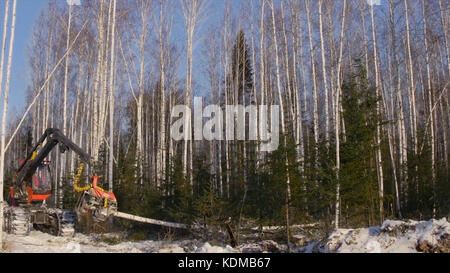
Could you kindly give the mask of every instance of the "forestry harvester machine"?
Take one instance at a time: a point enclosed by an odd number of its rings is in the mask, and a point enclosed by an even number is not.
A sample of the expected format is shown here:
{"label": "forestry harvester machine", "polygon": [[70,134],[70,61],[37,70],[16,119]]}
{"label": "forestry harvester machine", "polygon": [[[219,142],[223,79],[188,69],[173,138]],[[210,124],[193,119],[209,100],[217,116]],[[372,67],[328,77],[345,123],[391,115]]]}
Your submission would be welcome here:
{"label": "forestry harvester machine", "polygon": [[[114,194],[103,189],[97,185],[99,176],[93,175],[89,185],[82,187],[78,185],[84,168],[84,163],[92,167],[92,160],[90,156],[57,129],[47,129],[25,159],[20,161],[15,180],[9,190],[8,203],[4,210],[4,228],[9,233],[19,235],[29,235],[31,224],[34,229],[58,236],[73,236],[80,220],[99,223],[105,223],[114,216],[140,222],[176,228],[186,228],[186,225],[145,218],[124,213],[118,212],[117,200]],[[50,161],[46,160],[50,153],[58,144],[61,154],[68,150],[77,153],[81,162],[74,180],[74,188],[80,195],[73,211],[52,207],[47,200],[52,199],[52,178],[50,168]]]}

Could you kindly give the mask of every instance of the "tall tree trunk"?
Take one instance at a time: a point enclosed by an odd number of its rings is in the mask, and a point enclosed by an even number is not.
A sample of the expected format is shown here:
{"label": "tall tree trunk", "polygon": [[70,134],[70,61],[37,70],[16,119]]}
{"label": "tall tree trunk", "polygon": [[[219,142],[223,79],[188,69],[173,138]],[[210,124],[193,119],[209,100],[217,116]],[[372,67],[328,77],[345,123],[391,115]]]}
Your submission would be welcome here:
{"label": "tall tree trunk", "polygon": [[[403,200],[406,205],[407,200],[408,184],[407,186],[408,176],[408,158],[407,156],[408,146],[406,128],[405,123],[404,104],[402,92],[402,87],[399,66],[400,66],[399,61],[396,44],[395,16],[394,4],[393,0],[389,0],[390,22],[391,36],[392,49],[394,61],[393,62],[395,78],[396,78],[396,94],[398,110],[397,117],[398,142],[399,159],[399,164],[400,190],[404,195]],[[401,209],[399,207],[399,212]]]}
{"label": "tall tree trunk", "polygon": [[[384,184],[382,163],[381,144],[381,121],[378,121],[376,137],[376,153],[377,169],[379,189],[379,204],[380,222],[383,222],[384,218]],[[375,80],[377,100],[377,116],[381,118],[381,108],[379,100],[380,96],[380,88],[381,90],[379,75],[378,59],[377,42],[374,15],[374,6],[372,5],[370,6],[371,18],[372,30],[374,62],[375,72]]]}
{"label": "tall tree trunk", "polygon": [[335,110],[336,96],[336,75],[337,73],[335,69],[335,63],[337,58],[336,55],[336,47],[334,39],[334,31],[333,14],[332,16],[333,10],[333,4],[329,3],[326,7],[326,11],[328,19],[327,34],[328,38],[330,55],[329,59],[330,65],[329,63],[330,69],[330,93],[329,97],[331,98],[331,110],[329,114],[331,119],[329,119],[331,123],[330,128],[330,134],[332,131],[331,126],[334,126],[335,122],[335,113],[334,108]]}
{"label": "tall tree trunk", "polygon": [[443,149],[442,147],[445,167],[444,170],[446,170],[448,174],[449,163],[448,160],[449,155],[448,148],[447,133],[448,135],[450,123],[446,122],[446,113],[447,115],[450,110],[450,106],[449,108],[447,103],[447,111],[445,111],[443,100],[440,100],[439,103],[441,115],[441,122],[442,126],[441,129],[442,133]]}
{"label": "tall tree trunk", "polygon": [[410,91],[409,89],[410,94],[411,114],[410,112],[411,120],[411,127],[413,139],[414,155],[417,156],[418,150],[417,122],[416,100],[415,96],[416,90],[415,83],[414,70],[413,72],[414,66],[412,56],[411,42],[410,31],[409,14],[408,1],[404,0],[405,11],[406,29],[406,34],[407,52],[409,69]]}
{"label": "tall tree trunk", "polygon": [[[273,27],[273,37],[275,52],[276,79],[277,85],[278,99],[279,99],[281,115],[281,132],[283,136],[284,145],[284,149],[287,149],[287,142],[285,121],[284,108],[283,97],[281,91],[280,73],[279,62],[279,55],[278,48],[276,27],[275,14],[275,9],[274,5],[273,0],[271,2],[272,25]],[[286,215],[286,224],[287,236],[288,252],[290,247],[290,226],[289,211],[289,207],[291,196],[290,179],[288,157],[285,151],[285,158],[286,164],[285,162],[286,172],[286,207],[285,211]]]}
{"label": "tall tree trunk", "polygon": [[[186,81],[185,102],[188,109],[192,109],[192,77],[193,55],[193,42],[196,25],[198,21],[200,13],[204,4],[204,0],[182,0],[183,11],[185,20],[187,39],[187,48]],[[185,136],[185,141],[183,161],[183,171],[185,175],[188,175],[191,187],[193,187],[193,160],[194,148],[192,134],[192,117],[190,114],[187,118],[187,128],[184,128]],[[189,145],[189,161],[187,157],[188,149],[188,143]],[[189,175],[187,170],[188,160],[189,162]]]}
{"label": "tall tree trunk", "polygon": [[[256,52],[254,24],[252,20],[251,27],[251,45],[252,59],[252,63],[254,66],[256,68]],[[252,75],[253,84],[252,88],[252,92],[254,101],[254,105],[258,106],[259,105],[256,85],[256,69]],[[258,143],[256,147],[256,153],[260,154],[260,144],[259,123],[259,113],[257,113],[256,116],[256,131],[257,139]],[[254,20],[255,13],[254,10],[254,3],[252,0],[251,3],[252,19]],[[257,157],[256,160],[256,165],[258,169],[259,166],[259,161]]]}
{"label": "tall tree trunk", "polygon": [[2,93],[3,88],[4,62],[5,52],[6,50],[7,34],[8,19],[9,13],[9,6],[10,0],[6,0],[5,4],[4,19],[3,30],[2,47],[1,51],[0,70],[0,103],[2,98],[3,92]]}
{"label": "tall tree trunk", "polygon": [[439,0],[440,18],[441,22],[441,26],[443,31],[445,46],[446,53],[447,59],[447,63],[448,75],[450,75],[450,43],[448,35],[449,30],[448,29],[448,23],[446,20],[445,14],[445,10],[442,3],[442,0]]}
{"label": "tall tree trunk", "polygon": [[[229,2],[226,2],[225,12],[224,25],[224,38],[223,36],[224,42],[224,73],[224,103],[226,106],[229,102],[228,94],[229,84],[229,79],[228,75],[229,63],[228,55],[229,49],[228,45],[230,41],[229,34],[228,23],[230,8]],[[226,193],[227,199],[230,199],[230,175],[231,177],[230,163],[229,142],[225,140],[225,146],[226,180]],[[225,119],[225,128],[228,124],[228,119]],[[264,7],[264,2],[263,5]]]}
{"label": "tall tree trunk", "polygon": [[[64,88],[63,107],[62,112],[63,110],[63,134],[67,136],[68,134],[67,122],[68,102],[68,78],[70,59],[70,54],[65,57],[64,83]],[[65,174],[66,161],[66,157],[61,155],[60,176],[59,184],[58,199],[58,205],[61,209],[63,205],[63,186],[62,188],[63,183],[62,179]],[[68,16],[68,22],[66,36],[67,34],[66,45],[66,50],[68,50],[70,43],[70,36],[72,16],[72,5],[69,5]]]}
{"label": "tall tree trunk", "polygon": [[[296,106],[295,109],[295,116],[294,121],[296,124],[295,129],[296,127],[296,153],[297,163],[299,166],[300,173],[303,175],[304,167],[304,153],[305,155],[304,146],[303,121],[303,117],[301,101],[299,91],[298,71],[299,63],[298,51],[303,52],[303,48],[300,42],[299,46],[298,37],[298,16],[296,12],[295,13],[294,8],[291,4],[291,20],[293,35],[292,53],[293,59],[293,87]],[[302,65],[302,75],[304,74],[303,67],[303,62],[301,59]]]}
{"label": "tall tree trunk", "polygon": [[318,2],[319,10],[319,19],[320,37],[322,65],[322,74],[324,90],[324,94],[325,100],[324,104],[325,112],[325,137],[327,148],[329,144],[329,96],[327,74],[326,64],[325,53],[325,43],[323,31],[323,17],[322,13],[323,4],[323,0],[319,0]]}
{"label": "tall tree trunk", "polygon": [[369,68],[369,53],[367,36],[366,31],[366,7],[366,3],[361,1],[360,4],[361,23],[363,40],[364,52],[365,62],[366,78],[368,78]]}
{"label": "tall tree trunk", "polygon": [[[44,94],[44,103],[43,124],[43,128],[44,130],[48,128],[49,119],[51,102],[50,101],[50,84],[46,84]],[[50,29],[49,34],[48,43],[46,53],[46,58],[44,72],[44,78],[47,79],[50,71],[49,72],[49,67],[50,57],[52,53],[51,49],[51,45],[53,40],[53,29]],[[51,160],[51,155],[49,159]]]}
{"label": "tall tree trunk", "polygon": [[163,28],[165,21],[163,15],[163,2],[164,1],[160,0],[160,11],[159,44],[160,79],[160,102],[161,106],[160,127],[160,143],[158,151],[158,160],[157,181],[157,185],[159,188],[165,177],[166,161],[166,102],[165,79],[165,58],[164,54],[165,46],[165,41],[167,33],[162,33],[164,32]]}
{"label": "tall tree trunk", "polygon": [[310,4],[310,0],[305,0],[306,11],[307,15],[307,21],[309,37],[310,52],[312,72],[313,88],[313,103],[314,107],[313,112],[314,141],[315,149],[315,168],[317,168],[318,153],[319,135],[319,126],[318,103],[317,84],[316,71],[315,58],[313,42],[313,37],[311,19]]}
{"label": "tall tree trunk", "polygon": [[101,89],[100,83],[101,79],[103,63],[104,41],[104,20],[103,16],[104,10],[104,0],[101,0],[100,5],[100,13],[98,16],[98,44],[97,63],[97,67],[93,90],[94,93],[93,98],[93,114],[91,131],[91,135],[92,155],[95,163],[98,161],[99,153],[99,124],[100,121],[99,116],[98,94],[100,93],[99,89]]}
{"label": "tall tree trunk", "polygon": [[[108,58],[108,50],[110,50],[110,35],[111,29],[110,29],[112,17],[112,6],[113,2],[109,0],[108,9],[108,18],[106,28],[106,40],[103,57],[102,63],[101,84],[100,104],[99,107],[100,111],[99,116],[98,147],[101,148],[107,149],[106,132],[107,118],[108,110],[108,106],[110,102],[108,99],[108,73],[109,67],[108,62],[110,58]],[[108,170],[108,161],[106,158],[105,163],[104,170]],[[106,145],[103,148],[102,145]],[[107,150],[104,151],[107,153]]]}
{"label": "tall tree trunk", "polygon": [[[429,113],[431,122],[430,127],[430,135],[431,157],[432,186],[433,188],[433,217],[436,217],[436,170],[435,153],[436,155],[435,146],[435,116],[433,110],[433,99],[431,79],[431,73],[429,53],[427,29],[426,9],[424,0],[422,0],[422,13],[424,38],[425,54],[426,66],[427,80],[427,84],[426,88],[428,91],[428,101]],[[428,128],[425,129],[428,131]]]}
{"label": "tall tree trunk", "polygon": [[[8,100],[10,83],[11,69],[12,63],[13,49],[15,34],[16,10],[17,0],[13,1],[12,17],[10,33],[10,41],[9,46],[8,61],[6,75],[6,82],[4,92],[3,109],[1,125],[0,146],[0,249],[4,248],[3,247],[3,190],[4,184],[5,152],[6,128],[6,120],[8,108]],[[5,13],[9,10],[5,9]],[[6,19],[6,13],[5,16]]]}
{"label": "tall tree trunk", "polygon": [[344,35],[345,31],[345,22],[346,16],[347,0],[344,0],[343,5],[343,9],[341,29],[340,36],[340,45],[338,62],[337,73],[337,83],[336,81],[337,91],[335,97],[334,111],[335,113],[335,127],[336,149],[336,189],[335,212],[335,228],[338,229],[339,228],[341,208],[340,207],[340,170],[341,166],[340,155],[340,116],[341,92],[341,71],[343,56]]}
{"label": "tall tree trunk", "polygon": [[[307,95],[306,97],[307,90],[305,76],[305,71],[303,57],[303,39],[301,23],[299,25],[299,18],[298,13],[295,9],[300,9],[299,5],[294,6],[295,2],[291,2],[291,22],[293,30],[293,44],[292,46],[294,67],[293,71],[294,77],[294,90],[296,98],[296,124],[297,122],[296,130],[297,140],[296,138],[297,156],[297,162],[301,176],[305,178],[304,172],[305,168],[305,141],[308,137],[305,138],[304,129],[304,118],[307,113]],[[308,213],[308,206],[306,178],[302,185],[302,189],[304,196],[303,205],[307,215]],[[299,93],[300,86],[297,69],[300,66],[302,85],[302,96],[304,103],[302,108],[301,97]]]}
{"label": "tall tree trunk", "polygon": [[295,111],[295,106],[296,108],[295,99],[293,93],[293,87],[292,89],[293,82],[291,76],[289,59],[290,59],[288,47],[288,42],[285,19],[284,7],[283,2],[280,3],[281,17],[281,23],[283,38],[283,45],[284,65],[284,73],[286,77],[287,94],[285,97],[287,98],[286,103],[289,110],[290,115],[292,122],[292,130],[294,133],[294,139],[297,139],[296,132]]}
{"label": "tall tree trunk", "polygon": [[[396,126],[393,121],[388,128],[387,132],[388,136],[389,152],[390,154],[391,164],[393,175],[396,207],[397,216],[401,219],[402,217],[400,199],[399,185],[397,167],[395,157],[395,132]],[[395,120],[395,99],[396,95],[394,89],[395,91],[395,81],[393,75],[393,70],[391,57],[391,53],[387,48],[386,53],[388,60],[388,66],[389,82],[390,86],[389,90],[390,108],[388,106],[385,100],[383,100],[387,115],[388,120]]]}
{"label": "tall tree trunk", "polygon": [[[72,122],[70,123],[71,139],[73,139],[74,143],[77,143],[77,138],[76,131],[77,129],[81,131],[80,126],[79,122],[78,124],[78,119],[80,110],[81,92],[83,80],[84,75],[83,70],[84,67],[81,65],[79,65],[78,72],[78,79],[77,88],[75,96],[76,96],[75,101],[75,105],[72,117]],[[73,171],[75,169],[75,165],[76,155],[75,153],[71,153],[69,171]]]}
{"label": "tall tree trunk", "polygon": [[116,10],[117,0],[113,0],[113,12],[111,32],[111,53],[109,86],[110,87],[109,98],[109,151],[108,174],[109,182],[108,187],[109,185],[109,191],[113,192],[113,183],[114,179],[113,175],[114,153],[114,121],[115,99],[115,83],[114,79],[115,75],[115,43],[116,21]]}
{"label": "tall tree trunk", "polygon": [[137,118],[136,122],[137,132],[136,140],[137,145],[135,158],[136,162],[136,169],[137,173],[136,177],[139,184],[143,185],[143,171],[144,149],[144,142],[143,122],[144,100],[144,86],[145,64],[145,46],[147,35],[147,16],[149,9],[149,1],[146,0],[142,2],[141,21],[142,26],[141,31],[140,45],[139,82],[139,93],[137,103]]}

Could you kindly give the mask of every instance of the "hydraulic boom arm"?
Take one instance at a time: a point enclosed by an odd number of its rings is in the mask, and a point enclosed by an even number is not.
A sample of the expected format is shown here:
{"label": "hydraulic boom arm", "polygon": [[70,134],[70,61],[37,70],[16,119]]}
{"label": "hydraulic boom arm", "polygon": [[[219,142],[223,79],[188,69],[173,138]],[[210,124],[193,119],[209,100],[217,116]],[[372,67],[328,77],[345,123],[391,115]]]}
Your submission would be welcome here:
{"label": "hydraulic boom arm", "polygon": [[[89,165],[91,164],[91,157],[79,147],[69,139],[62,134],[58,129],[49,128],[45,132],[20,166],[18,170],[18,176],[15,184],[18,188],[33,175],[38,167],[49,154],[53,149],[56,145],[60,144],[60,148],[62,153],[69,149],[79,155],[80,159],[85,163]],[[40,149],[45,140],[47,140],[46,144]]]}

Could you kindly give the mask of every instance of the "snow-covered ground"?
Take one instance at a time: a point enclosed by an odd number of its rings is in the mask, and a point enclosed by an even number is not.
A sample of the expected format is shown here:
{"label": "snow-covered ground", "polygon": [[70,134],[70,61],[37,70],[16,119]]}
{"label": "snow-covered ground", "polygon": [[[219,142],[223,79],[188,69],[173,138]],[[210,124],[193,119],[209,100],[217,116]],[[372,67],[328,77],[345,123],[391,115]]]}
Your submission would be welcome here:
{"label": "snow-covered ground", "polygon": [[[96,235],[85,235],[77,233],[74,237],[57,237],[37,231],[33,231],[27,237],[5,234],[5,252],[34,253],[97,253],[114,252],[137,253],[217,253],[286,252],[286,246],[270,240],[265,240],[253,243],[242,244],[236,249],[229,246],[215,246],[207,242],[202,242],[198,240],[162,241],[154,241],[150,240],[134,242],[117,239],[118,234]],[[393,253],[398,252],[402,253],[419,252],[450,252],[450,223],[444,218],[440,220],[420,221],[385,221],[381,227],[375,227],[355,229],[341,229],[334,232],[325,240],[312,242],[293,251],[298,252],[335,252],[346,253],[350,252],[365,253]],[[304,236],[295,233],[294,238]]]}
{"label": "snow-covered ground", "polygon": [[209,243],[203,243],[195,240],[175,241],[171,242],[163,241],[155,241],[121,242],[117,244],[110,244],[101,239],[103,237],[92,235],[89,236],[77,233],[74,237],[57,237],[38,231],[31,231],[29,236],[6,235],[6,243],[5,252],[20,253],[183,253],[187,252],[194,253],[231,253],[237,251],[228,246],[224,247],[211,246]]}
{"label": "snow-covered ground", "polygon": [[389,220],[385,221],[381,227],[375,227],[356,229],[340,229],[334,232],[323,242],[314,242],[305,247],[300,249],[301,252],[322,252],[355,253],[405,253],[428,252],[450,252],[450,223],[444,218],[440,220],[420,221],[409,221],[405,222],[401,221],[393,221]]}

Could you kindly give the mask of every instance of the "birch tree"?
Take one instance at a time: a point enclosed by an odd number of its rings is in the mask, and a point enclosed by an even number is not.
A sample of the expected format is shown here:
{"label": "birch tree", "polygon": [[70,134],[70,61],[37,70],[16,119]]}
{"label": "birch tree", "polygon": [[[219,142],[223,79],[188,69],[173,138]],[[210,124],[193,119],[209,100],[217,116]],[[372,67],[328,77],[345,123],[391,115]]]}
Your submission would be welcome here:
{"label": "birch tree", "polygon": [[405,15],[406,25],[406,49],[408,58],[409,80],[410,85],[409,89],[410,103],[411,112],[410,113],[410,118],[411,126],[413,141],[414,155],[417,155],[418,151],[417,121],[416,100],[415,94],[416,90],[414,72],[413,70],[414,66],[412,54],[411,44],[411,40],[409,14],[408,1],[404,0]]}
{"label": "birch tree", "polygon": [[323,84],[325,100],[324,104],[325,112],[325,139],[327,143],[327,147],[329,144],[329,131],[330,133],[329,126],[329,96],[327,74],[325,52],[325,44],[323,26],[323,0],[319,0],[318,2],[319,14],[319,20],[320,38],[321,50],[322,66],[322,70]]}
{"label": "birch tree", "polygon": [[[65,59],[64,78],[64,86],[63,107],[62,109],[63,113],[63,134],[67,136],[68,134],[67,124],[68,100],[68,84],[70,57],[69,53]],[[63,157],[61,160],[60,169],[60,177],[58,190],[59,188],[58,195],[58,207],[62,208],[63,191],[62,182],[63,184],[62,178],[64,174],[67,160]],[[68,1],[69,7],[68,14],[67,29],[66,36],[67,34],[66,43],[66,50],[68,50],[70,43],[70,35],[72,19],[72,15],[73,3]]]}
{"label": "birch tree", "polygon": [[99,130],[99,124],[100,120],[99,115],[100,110],[98,104],[98,95],[100,92],[101,87],[100,83],[101,79],[103,63],[104,42],[104,0],[101,0],[100,5],[100,10],[97,16],[98,36],[98,43],[97,47],[98,51],[97,56],[97,67],[94,82],[93,91],[94,95],[92,97],[93,117],[91,121],[92,126],[91,139],[91,149],[93,158],[96,163],[98,161],[99,153],[99,137],[100,139]]}
{"label": "birch tree", "polygon": [[316,70],[314,49],[313,40],[312,26],[311,21],[310,2],[309,0],[305,0],[305,4],[306,10],[309,39],[310,52],[311,64],[312,73],[313,89],[313,121],[314,133],[315,155],[315,164],[317,168],[318,147],[319,141],[319,125],[318,102],[318,94],[317,85]]}
{"label": "birch tree", "polygon": [[[377,128],[376,139],[376,161],[378,178],[379,190],[379,201],[380,221],[383,222],[384,214],[384,179],[382,163],[381,144],[381,124],[378,124]],[[377,116],[381,117],[381,108],[379,100],[380,96],[380,90],[381,86],[379,76],[377,40],[375,24],[374,13],[374,5],[370,5],[371,21],[372,28],[373,48],[373,53],[375,73],[375,81],[377,101]]]}
{"label": "birch tree", "polygon": [[[428,102],[430,121],[431,121],[430,126],[430,135],[431,157],[431,172],[432,176],[433,196],[433,217],[436,217],[436,198],[435,194],[436,188],[436,176],[435,147],[435,116],[433,112],[433,99],[431,79],[431,73],[429,52],[428,37],[427,33],[428,29],[427,22],[425,1],[422,0],[422,9],[423,31],[424,38],[425,56],[426,69],[427,83],[426,88],[428,92]],[[425,129],[428,131],[428,128]]]}
{"label": "birch tree", "polygon": [[167,5],[164,1],[160,0],[159,3],[159,28],[158,32],[159,38],[159,51],[160,89],[160,107],[161,105],[160,128],[159,145],[157,153],[157,161],[158,159],[157,168],[157,186],[160,186],[165,177],[166,171],[166,83],[165,85],[166,77],[166,55],[165,51],[169,50],[168,43],[170,37],[168,37],[169,31],[168,27],[169,23],[163,14],[167,14]]}
{"label": "birch tree", "polygon": [[[187,36],[187,53],[186,76],[186,83],[185,102],[188,109],[192,109],[192,77],[193,55],[193,41],[196,27],[206,3],[204,0],[180,0],[182,5],[182,9],[184,17]],[[193,156],[194,152],[193,148],[192,129],[192,117],[189,115],[186,120],[186,128],[184,128],[185,140],[183,159],[183,173],[189,177],[190,185],[193,186],[193,175],[192,171],[193,163]],[[189,160],[187,158],[188,152],[188,142],[189,144]],[[189,175],[187,171],[188,163],[189,162]]]}
{"label": "birch tree", "polygon": [[[10,34],[9,47],[7,68],[6,75],[6,82],[4,90],[3,108],[2,115],[1,127],[0,144],[0,248],[3,248],[3,206],[4,208],[3,199],[4,175],[5,161],[5,153],[6,131],[6,122],[8,107],[8,103],[10,82],[11,70],[13,53],[13,49],[15,34],[16,14],[17,0],[13,0],[12,15]],[[7,13],[9,9],[5,8],[5,19],[7,19]],[[4,89],[0,88],[2,90]]]}
{"label": "birch tree", "polygon": [[[273,29],[273,40],[275,51],[276,80],[277,92],[280,105],[281,115],[281,132],[283,139],[284,143],[284,147],[287,147],[286,130],[285,120],[284,107],[283,97],[281,91],[280,71],[279,62],[279,57],[277,37],[275,15],[275,9],[273,0],[271,0],[272,29]],[[286,160],[286,219],[286,223],[287,237],[288,247],[289,249],[290,237],[290,230],[289,209],[289,205],[291,197],[290,178],[287,154],[285,152]]]}
{"label": "birch tree", "polygon": [[3,94],[2,90],[3,85],[4,65],[4,60],[6,48],[7,36],[7,28],[8,24],[9,8],[10,0],[7,0],[5,3],[4,19],[3,30],[2,47],[1,51],[0,68],[0,101],[1,101]]}
{"label": "birch tree", "polygon": [[[298,68],[300,63],[299,58],[299,51],[302,52],[302,47],[300,42],[300,45],[297,37],[299,32],[298,27],[298,21],[297,14],[294,10],[294,4],[292,1],[290,7],[291,13],[292,37],[293,40],[292,45],[293,71],[293,89],[296,107],[295,108],[295,115],[294,119],[295,124],[295,134],[297,154],[297,163],[299,164],[300,172],[303,173],[304,167],[304,157],[305,153],[304,146],[303,119],[302,106],[301,101],[301,97],[299,93],[300,87],[300,83],[298,77]],[[304,72],[303,69],[301,71],[303,76]],[[303,63],[301,67],[303,68]]]}
{"label": "birch tree", "polygon": [[337,74],[337,82],[336,80],[337,91],[335,95],[335,106],[334,110],[335,114],[335,128],[336,150],[336,190],[335,213],[335,228],[338,229],[339,228],[340,210],[340,178],[339,174],[341,166],[340,157],[340,111],[341,89],[341,72],[343,55],[344,35],[345,31],[347,0],[343,0],[343,8],[341,28],[340,37],[340,43],[338,63]]}
{"label": "birch tree", "polygon": [[143,170],[144,148],[143,116],[144,106],[144,84],[145,64],[146,60],[145,55],[145,46],[148,32],[148,28],[147,17],[151,7],[150,0],[142,0],[140,3],[141,10],[140,14],[141,24],[141,32],[139,50],[139,76],[138,87],[139,91],[137,103],[137,114],[136,125],[137,129],[136,144],[136,158],[135,158],[137,166],[137,178],[140,184],[143,184]]}
{"label": "birch tree", "polygon": [[113,175],[114,153],[114,126],[115,94],[115,87],[114,83],[115,69],[115,44],[116,22],[116,9],[117,1],[113,0],[113,15],[111,31],[111,53],[110,72],[109,85],[110,89],[109,96],[109,101],[110,105],[109,106],[109,158],[108,169],[109,187],[109,191],[113,192]]}
{"label": "birch tree", "polygon": [[449,22],[445,20],[448,20],[448,15],[446,18],[445,13],[446,10],[443,5],[442,0],[438,0],[439,5],[440,15],[441,26],[443,31],[445,48],[447,59],[447,63],[448,75],[450,75],[450,43],[448,35],[448,26]]}

